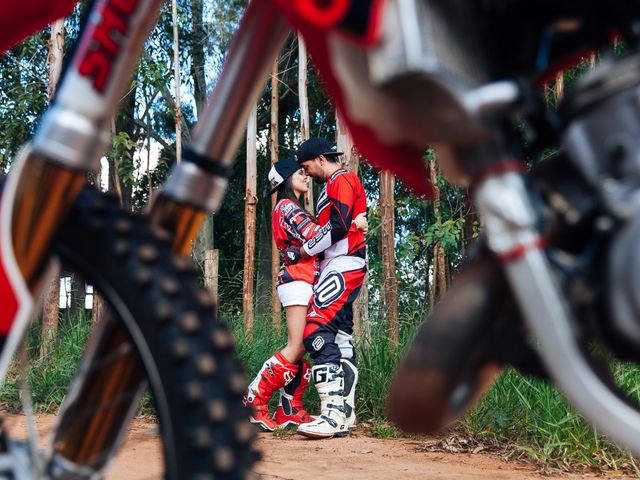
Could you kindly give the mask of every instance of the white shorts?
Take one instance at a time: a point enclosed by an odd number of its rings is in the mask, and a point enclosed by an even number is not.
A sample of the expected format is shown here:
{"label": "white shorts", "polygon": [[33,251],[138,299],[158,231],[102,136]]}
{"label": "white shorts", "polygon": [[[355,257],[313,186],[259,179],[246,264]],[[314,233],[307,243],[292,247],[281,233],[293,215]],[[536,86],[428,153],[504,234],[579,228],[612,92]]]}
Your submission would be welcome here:
{"label": "white shorts", "polygon": [[280,301],[284,307],[300,305],[301,306],[307,306],[313,293],[312,285],[310,283],[303,281],[293,281],[278,286],[277,291]]}

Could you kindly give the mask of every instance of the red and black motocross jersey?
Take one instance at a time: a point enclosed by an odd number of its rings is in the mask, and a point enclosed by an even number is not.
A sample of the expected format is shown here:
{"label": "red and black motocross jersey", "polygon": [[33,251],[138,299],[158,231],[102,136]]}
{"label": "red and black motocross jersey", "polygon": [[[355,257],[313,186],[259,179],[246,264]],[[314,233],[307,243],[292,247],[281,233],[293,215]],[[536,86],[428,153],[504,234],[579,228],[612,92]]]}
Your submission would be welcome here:
{"label": "red and black motocross jersey", "polygon": [[323,253],[325,260],[342,255],[346,255],[366,258],[366,244],[364,234],[353,222],[356,216],[366,211],[366,195],[363,187],[357,175],[347,169],[342,169],[335,171],[323,188],[317,200],[317,221],[322,226],[317,234],[304,244],[304,248],[311,257]]}
{"label": "red and black motocross jersey", "polygon": [[[275,243],[279,250],[283,251],[293,246],[300,246],[306,241],[312,238],[319,231],[319,227],[300,206],[290,199],[282,199],[277,203],[272,216],[272,227]],[[319,266],[317,257],[313,256],[302,260],[297,264],[283,267],[277,278],[277,285],[300,280],[313,284],[316,280],[319,273]]]}

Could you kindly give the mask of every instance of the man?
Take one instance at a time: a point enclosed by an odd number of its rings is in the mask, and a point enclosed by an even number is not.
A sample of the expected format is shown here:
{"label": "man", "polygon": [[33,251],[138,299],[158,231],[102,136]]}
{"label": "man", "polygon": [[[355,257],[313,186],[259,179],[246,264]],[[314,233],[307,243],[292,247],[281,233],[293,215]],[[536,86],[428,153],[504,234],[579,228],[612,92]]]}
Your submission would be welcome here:
{"label": "man", "polygon": [[353,323],[353,304],[362,286],[366,271],[366,245],[363,232],[351,223],[357,215],[366,211],[366,194],[357,176],[340,165],[338,157],[343,153],[332,150],[328,141],[322,138],[312,138],[300,144],[295,157],[306,173],[317,181],[325,184],[318,198],[316,209],[317,223],[322,226],[319,232],[302,246],[287,252],[285,261],[295,262],[308,256],[320,255],[320,276],[309,304],[304,339],[305,348],[314,361],[312,374],[321,402],[321,414],[315,421],[300,425],[297,432],[311,438],[327,438],[347,435],[349,427],[355,426],[354,402],[358,371],[355,365],[355,350],[352,343]]}

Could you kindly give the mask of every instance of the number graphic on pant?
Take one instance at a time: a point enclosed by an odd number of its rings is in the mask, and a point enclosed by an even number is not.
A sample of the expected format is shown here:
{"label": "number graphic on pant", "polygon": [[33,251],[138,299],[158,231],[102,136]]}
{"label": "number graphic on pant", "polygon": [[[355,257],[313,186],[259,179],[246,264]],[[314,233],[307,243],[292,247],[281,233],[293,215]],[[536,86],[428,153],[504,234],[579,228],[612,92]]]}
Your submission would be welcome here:
{"label": "number graphic on pant", "polygon": [[319,308],[325,308],[339,298],[345,290],[345,281],[343,275],[339,272],[332,272],[326,276],[316,288],[314,294],[314,304]]}

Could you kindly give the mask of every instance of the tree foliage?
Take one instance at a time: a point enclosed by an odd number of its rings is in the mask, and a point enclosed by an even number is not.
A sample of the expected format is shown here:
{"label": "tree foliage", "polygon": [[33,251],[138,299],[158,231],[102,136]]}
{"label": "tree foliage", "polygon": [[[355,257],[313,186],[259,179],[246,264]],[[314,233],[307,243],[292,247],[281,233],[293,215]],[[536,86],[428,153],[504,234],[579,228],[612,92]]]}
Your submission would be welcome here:
{"label": "tree foliage", "polygon": [[[173,98],[172,20],[169,7],[164,6],[157,24],[145,45],[144,53],[134,74],[129,89],[113,122],[112,146],[106,156],[111,167],[109,187],[113,191],[119,181],[124,203],[140,211],[148,203],[149,181],[155,189],[164,182],[176,161]],[[433,247],[436,242],[444,247],[451,273],[458,267],[469,239],[465,231],[470,211],[465,192],[451,187],[441,178],[437,180],[441,191],[440,223],[435,221],[433,205],[415,198],[399,180],[395,185],[396,223],[395,237],[400,309],[410,306],[424,306],[430,289]],[[180,54],[182,110],[185,125],[183,141],[187,141],[201,108],[197,103],[203,94],[202,88],[210,91],[217,80],[233,34],[240,20],[245,3],[239,0],[206,2],[191,0],[178,5],[178,23],[180,34]],[[0,161],[5,170],[25,142],[31,137],[47,105],[47,31],[26,41],[0,60]],[[214,219],[214,247],[220,250],[220,282],[222,305],[229,313],[240,310],[241,300],[238,295],[242,272],[244,191],[245,185],[245,148],[243,144],[237,151],[234,171],[222,209]],[[299,141],[300,114],[297,90],[297,40],[292,34],[279,57],[279,145],[281,157],[292,156]],[[270,117],[270,84],[265,77],[265,89],[258,103],[258,238],[256,254],[258,265],[269,266],[271,259],[271,209],[266,176],[271,163],[267,140]],[[363,162],[359,172],[368,195],[370,230],[369,239],[369,283],[371,307],[375,317],[380,299],[379,179],[378,172]],[[309,70],[308,85],[311,135],[335,139],[335,111],[312,65]],[[82,8],[78,8],[73,17],[67,20],[66,54],[71,52],[80,28]],[[258,266],[258,281],[270,282],[269,269]],[[147,176],[148,144],[152,145],[150,170]],[[432,161],[433,152],[426,152],[425,161]]]}

